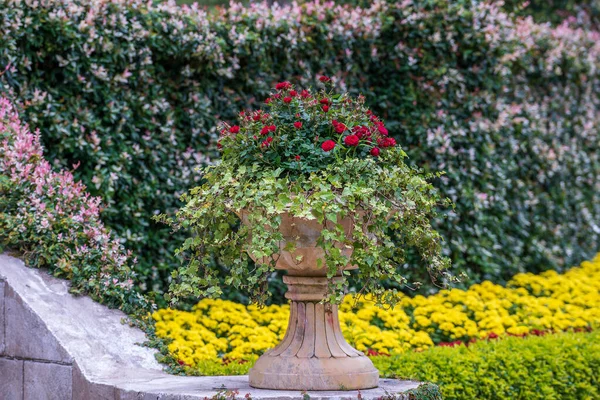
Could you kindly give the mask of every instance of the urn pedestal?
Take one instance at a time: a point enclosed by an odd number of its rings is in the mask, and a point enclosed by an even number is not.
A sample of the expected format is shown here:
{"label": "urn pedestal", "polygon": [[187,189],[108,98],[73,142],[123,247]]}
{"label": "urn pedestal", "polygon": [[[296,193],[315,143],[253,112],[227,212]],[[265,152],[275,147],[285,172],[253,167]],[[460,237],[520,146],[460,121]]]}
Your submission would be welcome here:
{"label": "urn pedestal", "polygon": [[[282,222],[279,230],[284,238],[280,244],[280,252],[277,257],[276,269],[286,269],[289,275],[282,277],[288,288],[286,296],[290,301],[290,318],[285,336],[281,343],[261,356],[249,372],[249,382],[252,387],[265,389],[284,390],[354,390],[376,388],[379,383],[379,374],[369,358],[348,344],[342,334],[339,322],[337,306],[321,302],[327,294],[328,282],[325,269],[317,267],[317,260],[325,257],[324,251],[316,245],[317,240],[324,226],[315,221],[293,217],[288,214],[282,214]],[[351,219],[347,218],[338,221],[344,228],[349,238],[354,227]],[[349,258],[352,253],[352,246],[340,244],[341,252]],[[290,252],[286,250],[286,243],[294,241],[295,249]],[[241,211],[240,216],[243,223],[249,223]],[[342,280],[340,276],[332,280]],[[355,268],[349,265],[345,269]]]}
{"label": "urn pedestal", "polygon": [[289,324],[284,339],[278,346],[261,356],[249,373],[250,386],[258,388],[288,390],[352,390],[374,388],[378,386],[379,379],[378,374],[370,359],[347,343],[342,334],[339,323],[337,305],[324,304],[320,303],[327,291],[327,277],[284,276],[284,281],[288,286],[287,298],[291,300]]}

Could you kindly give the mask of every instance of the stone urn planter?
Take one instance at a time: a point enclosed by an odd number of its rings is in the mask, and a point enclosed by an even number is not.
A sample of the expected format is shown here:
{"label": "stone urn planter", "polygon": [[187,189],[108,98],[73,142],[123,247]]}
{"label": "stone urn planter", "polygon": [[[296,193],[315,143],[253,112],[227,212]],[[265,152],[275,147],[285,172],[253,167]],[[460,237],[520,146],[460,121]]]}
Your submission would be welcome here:
{"label": "stone urn planter", "polygon": [[[325,268],[318,268],[317,260],[325,257],[324,250],[317,246],[317,241],[324,227],[318,221],[294,217],[284,212],[279,230],[283,236],[275,268],[287,271],[287,276],[282,277],[288,288],[286,296],[290,301],[290,318],[285,336],[281,343],[261,356],[249,373],[250,386],[257,388],[283,390],[352,390],[374,388],[378,386],[379,374],[369,358],[348,344],[342,334],[339,322],[337,305],[322,303],[327,293],[328,281]],[[350,236],[354,226],[351,218],[345,218],[338,221],[344,228],[346,235]],[[353,248],[339,244],[343,254],[350,258]],[[284,250],[288,242],[293,242],[296,248],[291,252]],[[243,210],[238,214],[245,225],[249,223]],[[348,265],[345,269],[355,269],[355,266]],[[332,279],[342,280],[341,276]]]}

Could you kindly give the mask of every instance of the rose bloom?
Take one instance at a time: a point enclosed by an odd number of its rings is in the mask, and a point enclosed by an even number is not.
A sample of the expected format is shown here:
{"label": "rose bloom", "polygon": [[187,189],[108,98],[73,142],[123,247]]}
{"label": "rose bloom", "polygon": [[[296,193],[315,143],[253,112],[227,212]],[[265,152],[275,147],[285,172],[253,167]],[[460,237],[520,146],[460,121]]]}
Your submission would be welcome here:
{"label": "rose bloom", "polygon": [[319,80],[322,82],[326,82],[330,81],[330,78],[324,75],[323,75],[319,77]]}
{"label": "rose bloom", "polygon": [[375,157],[379,156],[380,152],[380,149],[377,147],[375,147],[371,149],[370,154]]}
{"label": "rose bloom", "polygon": [[379,124],[377,128],[379,132],[383,135],[388,135],[388,131],[383,124]]}
{"label": "rose bloom", "polygon": [[334,149],[336,145],[336,143],[332,140],[328,140],[324,142],[323,142],[321,146],[322,150],[323,150],[326,152],[328,152]]}
{"label": "rose bloom", "polygon": [[298,129],[302,128],[302,124],[303,126],[302,122],[298,121],[294,122],[293,124],[296,129]]}
{"label": "rose bloom", "polygon": [[231,133],[237,134],[240,130],[240,127],[236,125],[235,125],[231,127],[230,128],[229,130],[230,132]]}
{"label": "rose bloom", "polygon": [[282,82],[278,83],[277,83],[275,87],[277,91],[278,90],[283,90],[287,89],[291,87],[291,83],[287,81]]}
{"label": "rose bloom", "polygon": [[325,112],[328,112],[329,110],[329,106],[327,105],[323,105],[322,109],[324,113]]}
{"label": "rose bloom", "polygon": [[300,95],[302,98],[306,98],[310,97],[310,93],[306,90],[302,90],[300,94]]}
{"label": "rose bloom", "polygon": [[338,123],[334,125],[337,133],[342,133],[348,128],[342,123]]}
{"label": "rose bloom", "polygon": [[295,97],[297,95],[297,91],[296,90],[292,90],[289,92],[290,96]]}
{"label": "rose bloom", "polygon": [[380,147],[384,148],[388,147],[392,147],[396,145],[396,142],[394,138],[388,137],[384,137],[386,138],[382,138],[378,139],[378,143]]}
{"label": "rose bloom", "polygon": [[284,103],[288,104],[291,103],[292,99],[291,97],[286,97],[283,99]]}
{"label": "rose bloom", "polygon": [[354,147],[358,145],[360,140],[357,136],[353,134],[354,135],[350,135],[344,138],[344,142],[346,145]]}

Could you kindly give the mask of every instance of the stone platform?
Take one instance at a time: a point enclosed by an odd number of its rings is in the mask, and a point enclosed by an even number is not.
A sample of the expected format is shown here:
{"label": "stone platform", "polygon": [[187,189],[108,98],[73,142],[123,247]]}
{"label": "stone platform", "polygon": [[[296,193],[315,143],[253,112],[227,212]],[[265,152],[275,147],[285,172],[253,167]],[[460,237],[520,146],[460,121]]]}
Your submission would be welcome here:
{"label": "stone platform", "polygon": [[125,315],[119,311],[109,309],[85,297],[74,297],[68,293],[68,282],[54,278],[44,271],[28,268],[18,259],[0,254],[0,400],[164,400],[168,399],[177,400],[213,399],[223,389],[238,392],[235,399],[244,399],[247,393],[252,399],[277,400],[306,399],[317,400],[350,399],[409,398],[401,393],[419,386],[418,382],[381,379],[379,388],[360,391],[342,391],[310,392],[307,397],[299,391],[274,391],[249,388],[247,376],[211,377],[189,377],[168,375],[154,358],[155,350],[137,345],[145,341],[144,332],[121,323]]}

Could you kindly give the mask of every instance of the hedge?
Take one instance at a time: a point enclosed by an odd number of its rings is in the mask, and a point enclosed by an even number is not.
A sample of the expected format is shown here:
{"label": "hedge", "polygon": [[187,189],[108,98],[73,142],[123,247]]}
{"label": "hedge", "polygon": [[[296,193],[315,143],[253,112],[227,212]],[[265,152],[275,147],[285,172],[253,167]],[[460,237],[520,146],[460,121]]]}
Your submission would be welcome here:
{"label": "hedge", "polygon": [[408,353],[392,357],[373,357],[374,363],[384,376],[429,381],[439,385],[445,400],[461,399],[518,400],[551,400],[590,399],[600,397],[600,333],[596,331],[591,333],[566,333],[547,336],[522,338],[514,337],[452,348],[444,347],[437,347],[421,353]]}
{"label": "hedge", "polygon": [[[386,124],[415,164],[429,170],[445,169],[448,173],[435,184],[457,204],[453,213],[435,223],[446,239],[446,251],[457,269],[470,275],[464,286],[487,279],[502,283],[519,271],[558,270],[592,256],[599,247],[600,203],[595,200],[600,187],[599,126],[599,35],[564,23],[555,28],[505,14],[495,3],[433,0],[395,2],[375,1],[366,9],[312,2],[279,7],[256,4],[246,7],[235,4],[213,15],[193,8],[135,0],[87,1],[59,0],[32,2],[0,0],[0,64],[6,68],[0,77],[0,91],[21,103],[23,120],[40,129],[47,156],[59,168],[81,162],[74,174],[108,205],[102,211],[103,220],[141,260],[136,268],[144,289],[162,292],[177,262],[172,253],[183,238],[152,222],[153,213],[174,211],[180,204],[177,196],[196,184],[200,178],[193,167],[214,160],[214,124],[219,118],[230,122],[241,108],[254,106],[273,83],[286,78],[306,87],[318,73],[332,75],[338,87],[365,94],[375,112],[386,119]],[[401,267],[410,275],[418,258]]]}
{"label": "hedge", "polygon": [[29,267],[45,268],[55,276],[70,280],[70,291],[75,294],[86,294],[95,300],[112,308],[119,308],[127,313],[142,315],[151,311],[151,304],[138,292],[132,267],[134,259],[114,237],[101,221],[99,215],[100,199],[89,195],[81,183],[76,182],[69,171],[54,171],[44,156],[40,141],[39,131],[32,133],[20,119],[13,105],[5,98],[0,97],[0,253],[7,251],[22,257]]}

